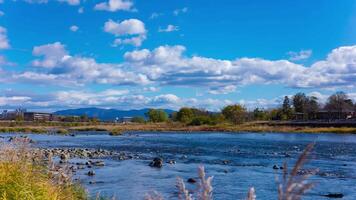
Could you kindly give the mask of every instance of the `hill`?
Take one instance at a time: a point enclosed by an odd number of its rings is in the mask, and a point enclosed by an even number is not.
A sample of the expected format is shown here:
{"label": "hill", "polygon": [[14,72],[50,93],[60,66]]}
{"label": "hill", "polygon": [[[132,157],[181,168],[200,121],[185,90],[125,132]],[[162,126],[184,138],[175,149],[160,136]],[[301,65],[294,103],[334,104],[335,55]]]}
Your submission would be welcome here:
{"label": "hill", "polygon": [[[54,112],[54,114],[66,116],[73,116],[71,115],[79,116],[86,115],[90,117],[96,117],[103,121],[111,121],[117,119],[115,118],[127,117],[131,117],[140,116],[145,117],[145,113],[147,113],[149,109],[148,108],[136,110],[127,110],[107,109],[98,108],[92,107],[94,108],[84,108],[72,109],[62,110]],[[175,111],[168,109],[164,109],[167,114],[171,114]]]}

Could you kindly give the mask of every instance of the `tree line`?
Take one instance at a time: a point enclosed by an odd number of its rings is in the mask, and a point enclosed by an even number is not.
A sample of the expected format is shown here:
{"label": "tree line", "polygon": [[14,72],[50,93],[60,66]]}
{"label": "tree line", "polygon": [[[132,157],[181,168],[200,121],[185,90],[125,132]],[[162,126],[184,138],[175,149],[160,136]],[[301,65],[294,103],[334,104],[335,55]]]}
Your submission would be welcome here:
{"label": "tree line", "polygon": [[[163,109],[150,109],[146,114],[147,121],[154,123],[172,121],[180,122],[189,125],[214,125],[224,123],[240,124],[247,121],[270,120],[318,120],[345,119],[355,117],[356,105],[345,92],[337,92],[328,97],[326,103],[321,103],[317,97],[313,96],[309,96],[304,93],[298,93],[290,97],[289,96],[285,96],[281,105],[276,108],[270,109],[256,108],[249,112],[244,105],[240,104],[227,105],[218,112],[212,112],[202,109],[187,107],[180,108],[180,110],[169,115]],[[142,123],[146,122],[146,119],[142,117],[133,117],[132,122]]]}

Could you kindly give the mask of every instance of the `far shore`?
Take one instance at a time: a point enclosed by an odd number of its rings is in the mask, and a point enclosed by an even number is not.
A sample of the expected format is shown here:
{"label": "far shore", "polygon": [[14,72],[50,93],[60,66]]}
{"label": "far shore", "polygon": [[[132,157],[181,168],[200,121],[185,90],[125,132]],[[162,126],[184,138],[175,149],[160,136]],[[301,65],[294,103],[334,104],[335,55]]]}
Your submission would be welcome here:
{"label": "far shore", "polygon": [[115,123],[74,123],[52,122],[0,122],[0,132],[5,133],[38,133],[61,134],[70,134],[74,132],[85,131],[106,131],[113,135],[119,135],[125,132],[136,131],[155,131],[162,132],[166,131],[189,132],[262,132],[267,133],[271,132],[290,133],[341,133],[356,134],[356,126],[337,126],[334,124],[320,124],[320,126],[314,123],[312,125],[307,123],[274,122],[262,121],[258,121],[256,122],[249,122],[238,125],[226,124],[211,125],[189,126],[182,123],[173,122],[159,123],[129,123],[125,124]]}

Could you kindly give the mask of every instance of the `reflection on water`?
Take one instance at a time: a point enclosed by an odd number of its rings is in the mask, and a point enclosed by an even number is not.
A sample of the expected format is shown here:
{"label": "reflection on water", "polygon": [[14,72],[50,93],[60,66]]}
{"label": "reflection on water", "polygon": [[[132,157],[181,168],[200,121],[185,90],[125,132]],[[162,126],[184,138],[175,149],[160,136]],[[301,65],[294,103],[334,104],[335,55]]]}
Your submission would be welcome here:
{"label": "reflection on water", "polygon": [[[215,199],[245,199],[248,187],[255,186],[258,199],[276,199],[277,192],[275,178],[280,172],[276,172],[272,169],[273,165],[282,165],[285,160],[291,167],[307,144],[312,142],[316,143],[312,158],[305,168],[318,168],[320,173],[309,179],[315,182],[317,186],[303,199],[324,199],[319,195],[331,192],[341,193],[345,195],[344,199],[356,199],[356,135],[316,134],[285,133],[281,134],[241,133],[237,134],[221,133],[151,133],[140,132],[128,133],[122,136],[113,136],[92,132],[78,134],[74,137],[67,136],[41,135],[30,135],[33,139],[37,141],[37,145],[43,147],[65,147],[98,148],[117,151],[122,151],[136,154],[141,158],[122,161],[110,158],[105,159],[106,166],[94,168],[96,174],[93,178],[85,175],[88,170],[79,171],[77,176],[93,195],[99,192],[103,195],[120,197],[120,199],[142,199],[145,193],[152,191],[157,191],[164,195],[167,200],[177,196],[175,186],[176,177],[179,176],[185,179],[196,177],[197,166],[201,164],[205,166],[208,175],[213,176],[214,195]],[[165,164],[162,169],[152,168],[148,166],[151,159],[157,156],[163,157],[165,161],[172,159],[176,161],[176,164]],[[193,189],[194,185],[187,183],[189,189]]]}

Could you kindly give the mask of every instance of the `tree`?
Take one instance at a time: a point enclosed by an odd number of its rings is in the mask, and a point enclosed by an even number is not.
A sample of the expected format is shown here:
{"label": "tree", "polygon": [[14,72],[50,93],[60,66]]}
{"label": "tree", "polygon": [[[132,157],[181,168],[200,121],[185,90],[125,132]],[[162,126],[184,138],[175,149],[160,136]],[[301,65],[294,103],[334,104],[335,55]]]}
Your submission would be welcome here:
{"label": "tree", "polygon": [[180,109],[177,114],[177,120],[184,123],[189,123],[193,120],[194,116],[194,113],[192,109],[190,108],[184,107]]}
{"label": "tree", "polygon": [[305,113],[305,108],[307,100],[307,96],[303,93],[298,93],[293,96],[293,105],[295,112],[300,113]]}
{"label": "tree", "polygon": [[253,111],[253,119],[256,120],[267,120],[269,117],[267,112],[262,109],[258,108],[255,108]]}
{"label": "tree", "polygon": [[348,97],[344,92],[340,91],[341,92],[337,92],[329,97],[327,102],[324,108],[330,112],[336,112],[338,113],[338,117],[340,120],[343,112],[343,111],[348,110],[352,110],[353,106],[352,100],[348,99]]}
{"label": "tree", "polygon": [[244,106],[237,104],[233,105],[229,105],[225,107],[222,109],[222,113],[226,119],[233,123],[234,124],[240,124],[244,122],[246,115],[246,109]]}
{"label": "tree", "polygon": [[307,117],[309,120],[316,119],[317,116],[316,115],[319,110],[319,105],[317,97],[311,96],[307,98],[307,102],[305,108],[305,112],[307,113]]}
{"label": "tree", "polygon": [[292,116],[292,110],[289,98],[288,96],[285,96],[284,99],[282,106],[282,112],[283,116],[282,118],[287,120],[291,118]]}
{"label": "tree", "polygon": [[147,121],[143,118],[145,117],[138,116],[136,116],[132,118],[131,121],[131,122],[136,123],[144,123]]}
{"label": "tree", "polygon": [[164,122],[168,120],[168,116],[166,112],[164,110],[160,109],[151,109],[145,114],[148,116],[149,120],[150,121],[155,123],[160,122]]}

